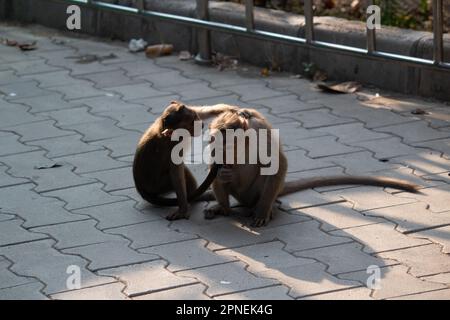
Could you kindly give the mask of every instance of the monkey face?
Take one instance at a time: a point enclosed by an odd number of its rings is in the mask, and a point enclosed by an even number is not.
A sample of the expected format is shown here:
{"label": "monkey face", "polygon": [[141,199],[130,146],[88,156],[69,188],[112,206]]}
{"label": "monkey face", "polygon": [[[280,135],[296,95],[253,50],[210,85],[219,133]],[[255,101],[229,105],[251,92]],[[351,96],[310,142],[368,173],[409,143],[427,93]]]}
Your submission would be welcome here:
{"label": "monkey face", "polygon": [[200,121],[200,119],[196,112],[192,110],[183,104],[176,101],[172,101],[170,105],[166,109],[163,113],[161,117],[162,123],[162,133],[167,136],[170,136],[174,130],[179,129],[184,129],[188,130],[191,135],[194,135],[194,121]]}

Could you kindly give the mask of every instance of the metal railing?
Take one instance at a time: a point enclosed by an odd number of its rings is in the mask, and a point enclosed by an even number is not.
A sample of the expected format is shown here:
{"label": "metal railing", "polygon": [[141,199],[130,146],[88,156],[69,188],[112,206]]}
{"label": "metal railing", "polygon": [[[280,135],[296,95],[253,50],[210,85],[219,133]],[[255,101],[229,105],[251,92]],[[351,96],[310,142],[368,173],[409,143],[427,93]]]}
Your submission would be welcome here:
{"label": "metal railing", "polygon": [[367,42],[366,49],[315,40],[314,31],[313,0],[304,0],[305,26],[305,38],[292,36],[260,30],[255,27],[254,10],[253,0],[245,0],[245,27],[222,23],[209,20],[209,0],[196,0],[197,4],[196,10],[197,18],[183,16],[147,10],[144,9],[144,0],[138,0],[136,8],[124,6],[93,0],[52,0],[56,1],[120,13],[176,23],[200,29],[198,40],[199,52],[197,56],[197,62],[208,62],[211,57],[210,31],[218,31],[257,39],[268,40],[291,45],[297,45],[322,50],[382,61],[394,61],[406,65],[450,71],[450,63],[444,62],[443,27],[443,0],[432,0],[433,14],[433,60],[379,51],[376,48],[376,30],[367,28],[366,38]]}

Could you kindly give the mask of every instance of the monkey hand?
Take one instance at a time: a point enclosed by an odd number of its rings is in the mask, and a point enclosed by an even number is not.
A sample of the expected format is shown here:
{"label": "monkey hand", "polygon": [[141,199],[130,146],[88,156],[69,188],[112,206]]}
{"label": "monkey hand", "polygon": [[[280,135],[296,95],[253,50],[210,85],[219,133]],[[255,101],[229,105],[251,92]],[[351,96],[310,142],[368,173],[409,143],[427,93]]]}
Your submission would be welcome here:
{"label": "monkey hand", "polygon": [[256,228],[263,227],[268,223],[270,219],[262,218],[255,217],[252,222],[251,226]]}
{"label": "monkey hand", "polygon": [[227,209],[220,205],[216,205],[212,207],[204,210],[204,217],[209,220],[214,219],[217,215],[221,215],[226,216],[230,215],[231,211],[230,209]]}
{"label": "monkey hand", "polygon": [[166,218],[167,220],[172,221],[182,219],[189,219],[188,209],[184,210],[178,209],[172,213],[169,214]]}
{"label": "monkey hand", "polygon": [[233,169],[229,166],[224,165],[224,166],[220,168],[218,172],[217,179],[222,183],[228,183],[232,182],[233,176]]}

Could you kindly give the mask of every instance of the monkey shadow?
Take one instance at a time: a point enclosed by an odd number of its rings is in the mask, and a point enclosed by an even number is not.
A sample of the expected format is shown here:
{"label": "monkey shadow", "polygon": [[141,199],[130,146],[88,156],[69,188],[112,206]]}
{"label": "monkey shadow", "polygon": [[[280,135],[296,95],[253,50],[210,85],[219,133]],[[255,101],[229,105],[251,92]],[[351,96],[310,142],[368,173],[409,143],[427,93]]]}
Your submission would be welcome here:
{"label": "monkey shadow", "polygon": [[[339,235],[330,234],[322,229],[326,222],[298,211],[287,211],[275,206],[273,218],[265,227],[257,228],[251,227],[251,212],[242,206],[233,205],[233,213],[226,217],[222,216],[206,221],[199,205],[188,220],[180,220],[172,223],[171,228],[184,232],[196,234],[207,243],[193,244],[191,256],[196,256],[195,252],[204,251],[205,248],[215,253],[216,260],[212,266],[202,266],[195,269],[195,275],[209,286],[205,293],[214,298],[229,299],[257,298],[264,299],[313,298],[321,293],[321,298],[346,299],[346,290],[357,288],[362,291],[360,298],[370,298],[371,290],[366,288],[368,281],[373,274],[370,270],[375,266],[381,271],[378,273],[380,282],[390,272],[389,268],[383,268],[395,263],[373,257],[368,252],[376,251],[366,243],[362,243],[342,230]],[[176,267],[181,270],[189,270],[187,263]],[[205,204],[202,210],[214,203]],[[322,296],[325,292],[329,295]],[[225,268],[226,272],[220,271]]]}

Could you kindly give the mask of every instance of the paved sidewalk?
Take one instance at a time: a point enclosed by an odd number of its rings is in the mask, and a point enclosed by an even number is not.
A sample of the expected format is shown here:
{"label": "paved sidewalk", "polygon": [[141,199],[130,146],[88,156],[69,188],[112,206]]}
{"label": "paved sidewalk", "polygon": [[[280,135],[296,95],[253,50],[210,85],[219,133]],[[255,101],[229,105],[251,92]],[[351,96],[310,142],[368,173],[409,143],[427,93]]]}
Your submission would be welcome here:
{"label": "paved sidewalk", "polygon": [[[181,61],[175,55],[151,60],[140,54],[130,54],[124,45],[58,35],[51,37],[41,30],[0,25],[0,37],[18,40],[37,40],[39,49],[22,53],[16,48],[0,45],[0,298],[65,299],[381,299],[450,299],[450,106],[442,103],[366,90],[354,95],[331,95],[317,91],[311,82],[283,74],[261,77],[256,67],[240,67],[238,71],[221,71]],[[133,186],[131,164],[136,144],[141,134],[173,98],[189,104],[227,103],[257,108],[280,130],[289,161],[289,179],[334,174],[371,174],[403,178],[424,186],[419,195],[372,187],[337,187],[306,191],[282,198],[273,221],[266,228],[250,229],[246,219],[238,216],[207,221],[203,219],[204,203],[194,206],[190,220],[170,222],[163,218],[171,209],[151,207],[139,197]],[[83,54],[94,54],[105,57],[113,53],[117,57],[80,65],[73,57]],[[199,182],[206,176],[206,167],[192,166]],[[376,289],[368,287],[378,269],[381,278]],[[74,290],[78,270],[81,275],[81,289]],[[422,109],[426,114],[413,114],[416,109]]]}

